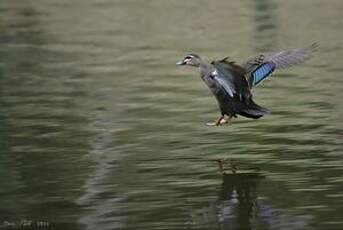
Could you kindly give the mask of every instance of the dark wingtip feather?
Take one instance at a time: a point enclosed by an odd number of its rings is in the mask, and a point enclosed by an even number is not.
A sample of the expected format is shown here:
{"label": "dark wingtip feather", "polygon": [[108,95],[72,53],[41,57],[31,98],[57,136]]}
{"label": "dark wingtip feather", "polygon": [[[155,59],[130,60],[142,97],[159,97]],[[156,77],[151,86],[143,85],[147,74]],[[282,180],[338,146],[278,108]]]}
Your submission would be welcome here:
{"label": "dark wingtip feather", "polygon": [[313,57],[314,53],[318,51],[319,47],[319,44],[316,42],[315,42],[310,45],[304,48],[305,53],[304,54],[305,56],[303,62]]}
{"label": "dark wingtip feather", "polygon": [[319,46],[318,42],[314,42],[308,47],[312,47],[311,48],[316,50],[320,47]]}
{"label": "dark wingtip feather", "polygon": [[319,44],[316,42],[313,43],[307,47],[306,48],[309,52],[314,53],[312,52],[317,52],[319,48]]}

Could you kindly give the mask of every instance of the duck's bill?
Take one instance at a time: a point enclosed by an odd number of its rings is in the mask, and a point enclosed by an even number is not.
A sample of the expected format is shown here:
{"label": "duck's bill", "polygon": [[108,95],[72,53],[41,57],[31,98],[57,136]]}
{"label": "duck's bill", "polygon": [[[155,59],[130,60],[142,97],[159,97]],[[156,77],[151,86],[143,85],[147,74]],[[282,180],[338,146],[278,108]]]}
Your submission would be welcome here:
{"label": "duck's bill", "polygon": [[185,65],[185,61],[184,63],[182,59],[181,61],[176,62],[176,65]]}

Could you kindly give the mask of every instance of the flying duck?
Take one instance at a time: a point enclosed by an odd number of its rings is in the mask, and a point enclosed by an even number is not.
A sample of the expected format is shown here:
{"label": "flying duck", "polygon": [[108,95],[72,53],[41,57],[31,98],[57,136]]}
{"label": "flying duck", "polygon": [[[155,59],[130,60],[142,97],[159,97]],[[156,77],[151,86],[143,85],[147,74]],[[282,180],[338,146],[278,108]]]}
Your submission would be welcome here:
{"label": "flying duck", "polygon": [[254,102],[251,90],[273,74],[276,69],[284,69],[301,63],[310,58],[317,49],[317,45],[315,43],[307,47],[277,52],[263,53],[249,59],[244,63],[240,65],[228,60],[228,57],[220,60],[209,62],[203,59],[198,54],[188,54],[180,61],[175,64],[180,65],[185,65],[198,67],[201,77],[216,98],[218,103],[221,114],[219,118],[213,123],[206,123],[209,125],[214,125],[218,126],[230,122],[231,118],[240,115],[248,118],[257,119],[268,113],[268,109],[260,106]]}

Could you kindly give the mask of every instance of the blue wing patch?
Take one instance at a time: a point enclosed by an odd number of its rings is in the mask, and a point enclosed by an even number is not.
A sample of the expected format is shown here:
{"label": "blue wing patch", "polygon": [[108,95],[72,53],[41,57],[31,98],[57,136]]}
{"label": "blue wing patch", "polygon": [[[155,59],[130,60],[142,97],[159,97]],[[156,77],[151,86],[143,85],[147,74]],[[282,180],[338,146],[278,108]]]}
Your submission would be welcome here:
{"label": "blue wing patch", "polygon": [[250,82],[252,86],[256,86],[257,85],[267,78],[275,69],[276,68],[275,64],[271,62],[266,62],[268,63],[263,63],[263,64],[259,66],[252,72]]}

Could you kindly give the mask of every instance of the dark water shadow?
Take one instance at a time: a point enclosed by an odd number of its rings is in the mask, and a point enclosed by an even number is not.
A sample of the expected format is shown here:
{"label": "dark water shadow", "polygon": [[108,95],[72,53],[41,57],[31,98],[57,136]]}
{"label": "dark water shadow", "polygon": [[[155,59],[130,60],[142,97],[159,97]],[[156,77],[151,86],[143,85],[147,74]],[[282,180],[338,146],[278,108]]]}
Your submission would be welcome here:
{"label": "dark water shadow", "polygon": [[223,173],[223,181],[218,200],[220,203],[219,216],[221,216],[221,225],[226,228],[230,226],[230,228],[235,229],[251,229],[254,224],[252,223],[257,216],[259,211],[258,206],[257,200],[258,196],[257,189],[259,184],[265,177],[259,173],[248,172],[250,173]]}
{"label": "dark water shadow", "polygon": [[242,229],[246,230],[255,229],[314,229],[312,225],[313,217],[308,215],[298,215],[278,207],[278,205],[271,202],[268,197],[275,195],[263,190],[266,183],[273,183],[268,177],[256,170],[242,170],[235,168],[231,169],[231,173],[226,167],[222,174],[222,183],[220,186],[217,200],[205,208],[201,208],[202,212],[198,214],[193,222],[201,223],[201,229]]}

